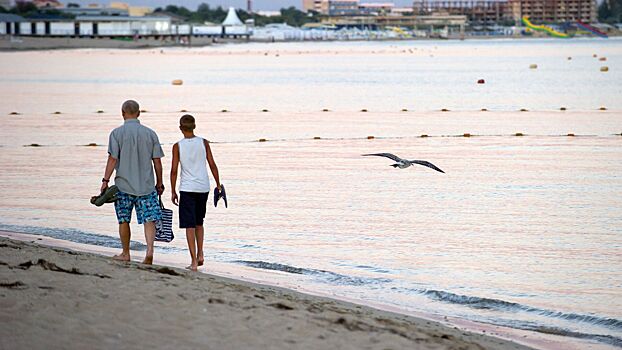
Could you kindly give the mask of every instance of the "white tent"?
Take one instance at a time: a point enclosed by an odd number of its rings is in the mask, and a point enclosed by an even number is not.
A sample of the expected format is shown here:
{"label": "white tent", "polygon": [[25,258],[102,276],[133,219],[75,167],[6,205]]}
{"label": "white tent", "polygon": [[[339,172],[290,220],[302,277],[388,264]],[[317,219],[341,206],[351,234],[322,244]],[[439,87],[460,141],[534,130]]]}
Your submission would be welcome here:
{"label": "white tent", "polygon": [[230,7],[227,16],[221,25],[226,26],[243,26],[244,24],[238,17],[234,7]]}

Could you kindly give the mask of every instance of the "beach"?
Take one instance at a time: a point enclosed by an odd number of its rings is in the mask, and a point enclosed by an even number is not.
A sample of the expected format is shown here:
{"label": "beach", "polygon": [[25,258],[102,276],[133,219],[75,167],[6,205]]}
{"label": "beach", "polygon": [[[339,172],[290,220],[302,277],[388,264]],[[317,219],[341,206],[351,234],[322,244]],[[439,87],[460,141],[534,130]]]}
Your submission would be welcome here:
{"label": "beach", "polygon": [[100,255],[45,246],[1,237],[0,243],[0,320],[4,326],[0,329],[1,349],[45,348],[50,349],[82,349],[137,348],[168,349],[172,348],[245,349],[528,349],[528,347],[481,334],[476,334],[435,322],[397,314],[326,298],[311,296],[288,290],[158,265],[149,266],[136,263],[121,263]]}

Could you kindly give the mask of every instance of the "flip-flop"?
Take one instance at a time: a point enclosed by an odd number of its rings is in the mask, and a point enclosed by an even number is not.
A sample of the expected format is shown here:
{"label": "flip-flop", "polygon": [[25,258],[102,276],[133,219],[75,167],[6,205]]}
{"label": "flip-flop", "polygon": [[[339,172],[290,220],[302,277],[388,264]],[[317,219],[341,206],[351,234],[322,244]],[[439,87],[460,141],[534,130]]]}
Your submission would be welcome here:
{"label": "flip-flop", "polygon": [[221,197],[224,201],[226,209],[228,206],[225,188],[223,184],[221,184],[221,189],[220,189],[217,187],[215,188],[214,193],[214,206],[217,207],[217,204]]}
{"label": "flip-flop", "polygon": [[114,185],[109,187],[103,192],[98,196],[96,196],[92,197],[90,202],[95,205],[97,206],[101,206],[106,203],[114,203],[117,199],[117,194],[119,191],[117,186],[115,185]]}

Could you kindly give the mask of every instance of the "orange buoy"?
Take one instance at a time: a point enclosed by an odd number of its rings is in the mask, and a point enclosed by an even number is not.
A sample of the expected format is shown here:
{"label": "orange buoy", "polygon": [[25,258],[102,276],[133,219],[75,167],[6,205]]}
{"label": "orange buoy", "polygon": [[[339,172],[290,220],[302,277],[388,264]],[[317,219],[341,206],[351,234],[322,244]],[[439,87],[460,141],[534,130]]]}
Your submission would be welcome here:
{"label": "orange buoy", "polygon": [[183,80],[180,79],[176,79],[172,81],[172,85],[177,86],[179,86],[183,85]]}

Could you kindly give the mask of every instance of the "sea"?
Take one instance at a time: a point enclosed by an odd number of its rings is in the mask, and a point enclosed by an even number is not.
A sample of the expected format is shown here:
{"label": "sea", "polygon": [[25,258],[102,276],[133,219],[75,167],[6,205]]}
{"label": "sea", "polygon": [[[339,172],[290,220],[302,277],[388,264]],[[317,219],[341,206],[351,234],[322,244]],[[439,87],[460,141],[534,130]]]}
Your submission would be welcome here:
{"label": "sea", "polygon": [[[106,161],[108,134],[123,121],[119,109],[125,99],[136,99],[143,110],[139,120],[157,132],[164,150],[165,206],[171,209],[169,176],[172,145],[182,137],[177,121],[186,112],[197,118],[197,134],[212,142],[213,153],[228,196],[228,207],[214,207],[211,196],[206,217],[206,273],[224,274],[411,314],[420,314],[513,330],[555,341],[540,346],[577,349],[622,347],[622,39],[603,39],[520,39],[441,41],[250,43],[203,47],[130,50],[94,49],[0,52],[0,230],[25,233],[73,244],[82,249],[116,249],[120,248],[113,206],[94,207],[88,199],[98,193]],[[184,231],[176,228],[174,242],[157,244],[155,263],[189,264]],[[388,158],[361,155],[385,152],[404,158],[430,161],[446,173],[419,166],[396,170]],[[140,259],[145,249],[142,227],[132,223],[133,258]],[[174,79],[183,79],[183,85],[171,85]]]}

